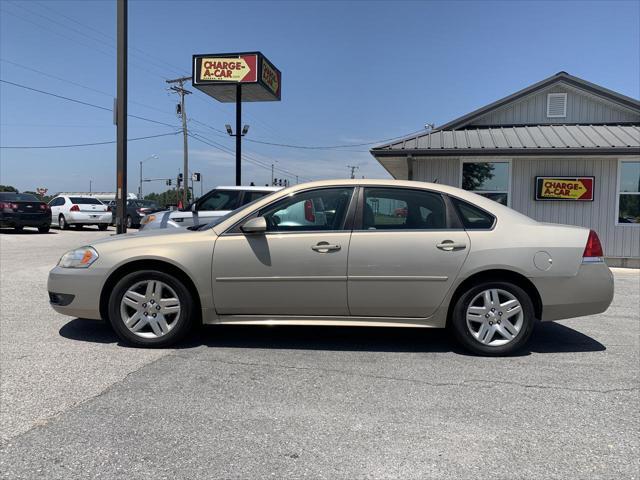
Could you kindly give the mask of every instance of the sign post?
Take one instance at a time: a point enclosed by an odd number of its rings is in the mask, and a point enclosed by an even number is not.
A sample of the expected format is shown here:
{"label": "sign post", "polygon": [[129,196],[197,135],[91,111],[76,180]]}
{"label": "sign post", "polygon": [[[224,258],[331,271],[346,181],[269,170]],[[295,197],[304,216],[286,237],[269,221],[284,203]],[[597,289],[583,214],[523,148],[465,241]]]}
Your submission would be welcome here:
{"label": "sign post", "polygon": [[242,154],[241,150],[242,128],[242,102],[273,101],[281,101],[281,72],[259,52],[247,52],[245,53],[210,54],[199,54],[193,55],[192,75],[192,86],[223,103],[236,103],[236,132],[232,135],[236,137],[236,185],[241,185],[242,176],[241,167]]}

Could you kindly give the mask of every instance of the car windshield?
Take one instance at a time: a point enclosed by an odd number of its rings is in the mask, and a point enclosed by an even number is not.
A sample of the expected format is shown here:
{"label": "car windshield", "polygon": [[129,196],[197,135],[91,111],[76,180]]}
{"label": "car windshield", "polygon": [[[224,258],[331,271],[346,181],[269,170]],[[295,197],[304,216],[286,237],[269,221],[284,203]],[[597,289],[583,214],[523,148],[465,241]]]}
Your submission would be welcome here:
{"label": "car windshield", "polygon": [[38,198],[31,194],[23,194],[11,192],[2,192],[0,195],[0,200],[4,201],[17,202],[41,202]]}
{"label": "car windshield", "polygon": [[89,204],[102,205],[101,201],[95,198],[87,197],[69,197],[71,202],[74,204]]}
{"label": "car windshield", "polygon": [[240,190],[214,190],[205,196],[204,199],[198,202],[198,209],[206,211],[233,210],[237,207],[242,191]]}

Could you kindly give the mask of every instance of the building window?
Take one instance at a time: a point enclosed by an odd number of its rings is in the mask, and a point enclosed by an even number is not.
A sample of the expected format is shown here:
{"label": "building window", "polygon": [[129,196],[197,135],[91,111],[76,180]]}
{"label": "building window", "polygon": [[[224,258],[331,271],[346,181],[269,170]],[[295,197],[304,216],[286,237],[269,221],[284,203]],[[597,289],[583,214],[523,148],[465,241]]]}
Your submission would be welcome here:
{"label": "building window", "polygon": [[464,161],[462,168],[462,180],[461,187],[465,190],[471,191],[496,201],[505,205],[509,205],[510,167],[510,162],[468,162]]}
{"label": "building window", "polygon": [[640,225],[640,160],[634,161],[620,161],[618,172],[618,224],[631,224]]}

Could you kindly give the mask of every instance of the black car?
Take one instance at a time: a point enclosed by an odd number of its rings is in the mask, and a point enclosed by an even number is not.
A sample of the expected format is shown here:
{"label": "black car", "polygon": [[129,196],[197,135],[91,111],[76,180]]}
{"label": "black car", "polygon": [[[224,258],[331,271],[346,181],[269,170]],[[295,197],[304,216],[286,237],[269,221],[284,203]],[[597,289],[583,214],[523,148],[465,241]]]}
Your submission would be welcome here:
{"label": "black car", "polygon": [[20,232],[25,227],[37,227],[39,232],[44,233],[49,232],[51,221],[51,208],[32,194],[9,192],[0,192],[0,227],[11,227]]}
{"label": "black car", "polygon": [[[152,201],[146,200],[127,200],[127,204],[125,220],[127,228],[139,228],[141,219],[146,215],[162,210],[161,206]],[[114,214],[113,218],[113,222],[115,225],[116,211],[116,205],[114,200],[107,202],[106,203]]]}

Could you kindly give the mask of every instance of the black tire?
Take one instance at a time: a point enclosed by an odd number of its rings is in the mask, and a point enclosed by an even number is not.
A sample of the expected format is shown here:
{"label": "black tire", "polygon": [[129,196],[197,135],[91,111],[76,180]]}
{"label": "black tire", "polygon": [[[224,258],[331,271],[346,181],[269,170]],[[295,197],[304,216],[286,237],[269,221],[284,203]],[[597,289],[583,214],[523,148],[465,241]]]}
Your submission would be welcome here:
{"label": "black tire", "polygon": [[129,215],[128,214],[125,221],[126,223],[126,227],[129,228],[133,228],[133,221],[131,216]]}
{"label": "black tire", "polygon": [[74,226],[77,230],[81,230],[83,229],[83,225],[81,224],[75,224]]}
{"label": "black tire", "polygon": [[14,229],[17,232],[22,232],[24,228],[23,226],[15,226]]}
{"label": "black tire", "polygon": [[50,226],[48,225],[46,226],[44,226],[38,227],[38,232],[41,233],[48,233],[50,230]]}
{"label": "black tire", "polygon": [[69,228],[69,224],[67,223],[65,218],[64,215],[61,214],[59,217],[58,221],[59,227],[62,230],[66,230]]}
{"label": "black tire", "polygon": [[104,231],[107,230],[108,226],[108,224],[100,224],[99,223],[98,228],[100,231]]}
{"label": "black tire", "polygon": [[[457,340],[468,350],[479,355],[490,356],[506,356],[516,352],[527,344],[536,324],[535,311],[531,298],[522,288],[509,282],[492,281],[482,283],[470,288],[459,297],[453,309],[450,326]],[[466,313],[470,303],[479,293],[489,289],[498,289],[506,291],[515,297],[521,305],[523,314],[523,323],[515,338],[505,345],[493,346],[483,344],[473,336],[467,327]]]}
{"label": "black tire", "polygon": [[[117,335],[127,344],[145,347],[165,347],[176,343],[185,337],[192,328],[195,303],[191,294],[181,281],[171,275],[155,270],[141,270],[127,275],[120,279],[113,289],[109,299],[108,310],[109,321]],[[144,338],[137,335],[126,326],[120,312],[120,304],[125,293],[137,283],[145,280],[158,280],[166,284],[173,289],[180,303],[180,312],[171,330],[163,336],[154,338]]]}

